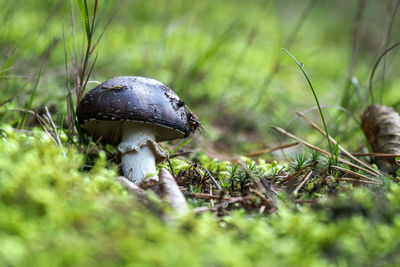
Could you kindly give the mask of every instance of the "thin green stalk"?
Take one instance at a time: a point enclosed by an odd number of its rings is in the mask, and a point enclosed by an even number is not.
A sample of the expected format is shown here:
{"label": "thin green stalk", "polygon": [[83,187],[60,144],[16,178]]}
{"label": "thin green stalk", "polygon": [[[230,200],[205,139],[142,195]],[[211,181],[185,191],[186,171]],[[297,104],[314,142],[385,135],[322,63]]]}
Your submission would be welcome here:
{"label": "thin green stalk", "polygon": [[[315,91],[312,85],[310,80],[307,75],[304,69],[302,64],[298,62],[296,58],[287,50],[283,48],[282,48],[296,63],[298,65],[306,79],[310,87],[316,102],[320,115],[323,125],[330,151],[332,159],[334,159],[334,155],[331,142],[330,140],[328,130],[325,121],[319,101]],[[337,155],[335,158],[335,162],[337,162]]]}
{"label": "thin green stalk", "polygon": [[185,140],[180,144],[173,149],[169,154],[169,156],[171,156],[175,153],[180,149],[191,142],[192,140],[193,139],[189,139]]}
{"label": "thin green stalk", "polygon": [[98,0],[94,0],[92,16],[91,19],[89,14],[87,0],[77,0],[78,2],[79,8],[83,22],[87,37],[87,43],[86,50],[82,65],[80,72],[79,82],[77,100],[79,102],[83,95],[87,84],[87,80],[90,78],[90,73],[85,76],[88,66],[90,57],[94,51],[103,35],[105,30],[111,21],[111,19],[107,24],[96,43],[94,43],[94,37],[95,31],[108,5],[109,1],[105,0],[99,12],[98,7]]}
{"label": "thin green stalk", "polygon": [[369,80],[369,85],[368,89],[371,99],[371,103],[375,103],[375,101],[372,88],[373,86],[373,78],[376,71],[381,61],[385,56],[386,54],[395,48],[400,45],[400,42],[397,42],[390,47],[385,50],[378,58],[372,69]]}
{"label": "thin green stalk", "polygon": [[101,20],[102,17],[108,5],[109,1],[110,0],[104,0],[103,4],[99,12],[96,20],[94,24],[94,27],[93,32],[95,32],[98,25]]}
{"label": "thin green stalk", "polygon": [[25,112],[23,117],[19,125],[19,129],[22,129],[26,120],[28,114],[31,109],[34,98],[36,94],[37,89],[38,87],[42,72],[42,65],[40,65],[39,71],[37,77],[37,78],[32,91],[26,107],[26,112]]}
{"label": "thin green stalk", "polygon": [[88,40],[90,37],[90,32],[89,15],[87,1],[85,0],[77,0],[81,15],[82,20],[86,33]]}
{"label": "thin green stalk", "polygon": [[[397,13],[400,7],[400,0],[398,0],[395,7],[393,12],[391,18],[387,34],[387,36],[385,44],[385,49],[387,49],[389,45],[392,32],[393,26],[396,16]],[[380,104],[383,104],[383,98],[384,84],[386,65],[387,61],[387,57],[385,57],[384,60],[382,68],[381,80],[380,97]]]}

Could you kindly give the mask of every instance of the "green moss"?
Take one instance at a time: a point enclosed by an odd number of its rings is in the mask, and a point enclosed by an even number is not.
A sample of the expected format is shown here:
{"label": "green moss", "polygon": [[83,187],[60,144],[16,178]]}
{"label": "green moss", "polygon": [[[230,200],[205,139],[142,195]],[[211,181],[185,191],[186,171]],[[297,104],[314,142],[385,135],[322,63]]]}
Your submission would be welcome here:
{"label": "green moss", "polygon": [[[115,168],[107,169],[104,153],[101,153],[94,168],[89,172],[78,172],[83,163],[83,157],[73,148],[58,148],[43,134],[28,136],[6,129],[0,142],[0,258],[0,266],[114,266],[118,265],[163,266],[335,266],[395,265],[399,263],[398,255],[400,242],[397,237],[400,233],[400,186],[388,181],[386,189],[375,193],[367,188],[352,189],[351,193],[341,193],[338,197],[323,201],[317,207],[299,206],[281,199],[276,213],[268,216],[248,216],[241,210],[234,212],[220,220],[211,214],[196,215],[192,214],[173,222],[165,222],[136,203],[114,179],[117,174]],[[230,166],[225,163],[220,163],[222,171]]]}

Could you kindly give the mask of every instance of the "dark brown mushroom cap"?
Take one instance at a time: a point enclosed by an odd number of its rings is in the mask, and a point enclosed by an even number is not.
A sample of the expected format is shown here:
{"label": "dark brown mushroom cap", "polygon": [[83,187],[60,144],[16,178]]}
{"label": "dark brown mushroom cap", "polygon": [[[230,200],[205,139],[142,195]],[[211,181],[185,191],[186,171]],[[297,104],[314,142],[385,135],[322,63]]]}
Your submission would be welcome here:
{"label": "dark brown mushroom cap", "polygon": [[195,116],[187,109],[185,105],[173,91],[162,83],[155,80],[141,77],[131,76],[123,76],[110,79],[91,90],[83,97],[77,108],[77,114],[78,122],[85,131],[96,138],[102,137],[103,142],[112,144],[116,144],[120,143],[122,123],[130,122],[137,122],[155,125],[157,141],[162,141],[185,137],[196,130],[198,123]]}

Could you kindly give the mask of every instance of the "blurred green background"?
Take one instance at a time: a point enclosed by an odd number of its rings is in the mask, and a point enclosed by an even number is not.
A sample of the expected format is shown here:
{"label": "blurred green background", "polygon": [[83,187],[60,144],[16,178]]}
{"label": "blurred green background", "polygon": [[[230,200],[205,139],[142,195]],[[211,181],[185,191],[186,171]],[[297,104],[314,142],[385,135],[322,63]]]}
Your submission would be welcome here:
{"label": "blurred green background", "polygon": [[[315,197],[321,200],[318,205],[300,205],[282,191],[275,213],[266,216],[240,209],[222,217],[191,213],[179,220],[166,222],[142,207],[115,181],[118,171],[116,164],[109,164],[105,151],[99,151],[94,164],[88,172],[85,168],[90,162],[78,146],[57,147],[43,132],[34,117],[24,114],[27,108],[42,114],[48,106],[56,125],[65,127],[67,89],[73,87],[73,58],[82,58],[86,41],[77,1],[55,0],[0,0],[0,121],[1,125],[0,155],[0,266],[7,266],[163,266],[399,266],[400,230],[400,188],[397,178],[382,178],[382,185],[357,187],[346,183],[332,189],[329,182]],[[295,111],[303,111],[320,125],[320,120],[311,91],[299,68],[281,48],[286,48],[302,62],[315,88],[324,112],[330,133],[352,152],[366,144],[357,119],[369,102],[382,103],[400,109],[400,86],[398,50],[394,49],[380,62],[372,83],[372,98],[368,89],[371,72],[380,55],[399,40],[398,0],[272,1],[206,0],[200,1],[176,0],[114,1],[109,3],[99,27],[97,38],[109,19],[114,17],[90,60],[99,55],[90,80],[100,82],[118,75],[141,75],[159,80],[172,88],[202,120],[207,132],[193,137],[200,150],[208,152],[212,156],[199,161],[217,177],[227,178],[231,163],[216,161],[212,157],[244,153],[290,141],[272,131],[269,126],[276,125],[285,128],[316,145],[326,147],[326,141],[306,123],[296,118]],[[179,159],[182,166],[175,168],[176,173],[191,163]],[[30,131],[26,136],[6,125]]]}
{"label": "blurred green background", "polygon": [[[368,84],[372,68],[380,54],[400,38],[399,19],[393,15],[397,1],[347,1],[343,0],[329,1],[268,1],[210,0],[198,1],[168,0],[124,1],[110,1],[99,28],[103,28],[116,10],[115,15],[97,48],[98,58],[90,80],[101,82],[112,77],[122,75],[139,75],[160,80],[174,90],[200,118],[208,132],[200,143],[222,153],[242,153],[274,145],[281,140],[268,126],[287,127],[296,134],[324,147],[324,140],[311,130],[309,126],[296,118],[295,112],[313,109],[308,115],[319,124],[319,117],[312,94],[299,68],[281,48],[286,48],[302,62],[315,88],[325,114],[329,130],[338,140],[354,150],[365,141],[358,125],[358,117],[371,100],[368,93]],[[85,37],[76,1],[12,1],[0,0],[0,99],[2,103],[12,97],[2,108],[2,121],[16,123],[18,111],[9,113],[3,111],[30,106],[39,113],[45,105],[50,107],[59,124],[66,113],[66,98],[68,81],[72,84],[72,74],[67,80],[65,51],[70,65],[74,41],[78,48],[78,54],[84,53]],[[400,107],[399,61],[396,50],[392,50],[376,71],[373,84],[374,102]],[[76,36],[75,42],[70,12],[74,9]],[[95,85],[89,83],[88,90]]]}

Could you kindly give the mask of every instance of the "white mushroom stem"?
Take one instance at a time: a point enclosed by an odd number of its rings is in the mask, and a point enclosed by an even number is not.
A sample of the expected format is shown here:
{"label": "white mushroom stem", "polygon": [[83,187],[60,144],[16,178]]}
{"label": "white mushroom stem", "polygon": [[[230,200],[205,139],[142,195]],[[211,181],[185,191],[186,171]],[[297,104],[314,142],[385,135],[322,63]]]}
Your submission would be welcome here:
{"label": "white mushroom stem", "polygon": [[136,184],[140,184],[145,179],[149,178],[158,179],[156,168],[156,161],[165,156],[165,154],[155,141],[156,130],[154,126],[142,123],[124,122],[122,128],[122,140],[118,147],[118,148],[121,153],[121,160],[124,177],[127,177]]}

